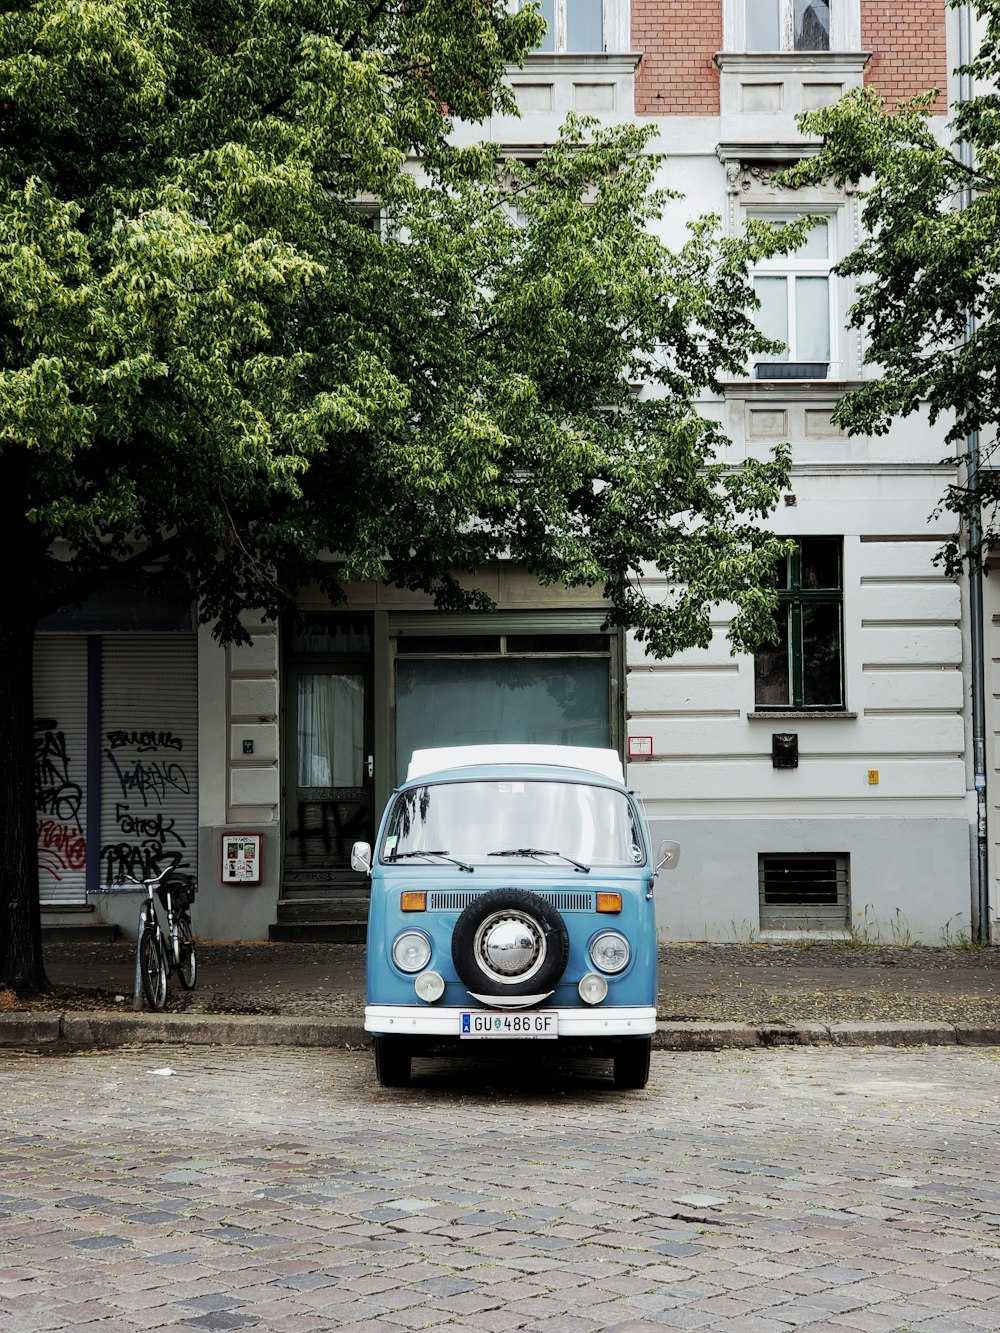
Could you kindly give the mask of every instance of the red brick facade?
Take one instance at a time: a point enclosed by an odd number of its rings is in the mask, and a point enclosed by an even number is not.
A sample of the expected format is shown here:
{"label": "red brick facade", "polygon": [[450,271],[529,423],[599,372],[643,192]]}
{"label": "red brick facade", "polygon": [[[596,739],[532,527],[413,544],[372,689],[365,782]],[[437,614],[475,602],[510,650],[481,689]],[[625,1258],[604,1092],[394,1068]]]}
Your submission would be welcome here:
{"label": "red brick facade", "polygon": [[[719,76],[711,58],[722,49],[722,0],[633,0],[631,12],[632,49],[643,53],[636,80],[635,112],[638,116],[715,115],[719,113]],[[948,73],[946,49],[944,0],[862,0],[862,48],[873,52],[864,79],[892,104],[936,86],[944,92]],[[947,108],[943,97],[937,112],[944,114]]]}
{"label": "red brick facade", "polygon": [[719,74],[712,62],[714,54],[722,49],[722,0],[633,0],[631,15],[632,49],[644,53],[636,78],[635,113],[640,116],[691,115],[717,115],[719,111]]}
{"label": "red brick facade", "polygon": [[[873,55],[866,71],[865,82],[872,85],[891,105],[934,87],[945,92],[948,73],[945,38],[945,0],[863,0],[861,14],[863,49],[872,51]],[[937,109],[940,115],[947,111],[943,95]]]}

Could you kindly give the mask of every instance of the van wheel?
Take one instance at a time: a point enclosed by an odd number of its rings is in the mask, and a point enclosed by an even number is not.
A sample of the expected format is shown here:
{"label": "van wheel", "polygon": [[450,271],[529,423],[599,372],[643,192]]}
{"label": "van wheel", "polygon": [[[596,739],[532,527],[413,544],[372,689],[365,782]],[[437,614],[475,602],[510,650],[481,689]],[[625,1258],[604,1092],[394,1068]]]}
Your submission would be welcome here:
{"label": "van wheel", "polygon": [[615,1051],[613,1057],[613,1076],[615,1088],[621,1090],[636,1090],[646,1088],[650,1070],[651,1038],[647,1037],[626,1039]]}
{"label": "van wheel", "polygon": [[459,916],[452,935],[452,958],[457,974],[468,990],[474,994],[515,997],[549,993],[563,976],[569,957],[569,941],[566,925],[558,911],[535,893],[514,888],[504,888],[480,894]]}
{"label": "van wheel", "polygon": [[380,1035],[375,1035],[374,1042],[376,1077],[382,1087],[404,1087],[409,1084],[411,1072],[411,1054],[403,1038]]}

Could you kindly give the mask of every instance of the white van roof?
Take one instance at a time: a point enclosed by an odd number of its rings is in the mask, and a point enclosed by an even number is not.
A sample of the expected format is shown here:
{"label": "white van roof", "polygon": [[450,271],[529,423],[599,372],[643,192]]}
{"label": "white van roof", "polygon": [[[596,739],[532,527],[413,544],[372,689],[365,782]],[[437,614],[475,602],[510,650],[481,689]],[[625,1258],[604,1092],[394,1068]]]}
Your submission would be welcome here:
{"label": "white van roof", "polygon": [[541,744],[510,744],[471,745],[422,749],[413,752],[407,772],[407,781],[434,772],[459,767],[490,765],[535,765],[565,767],[597,773],[624,785],[625,775],[618,751],[606,748]]}

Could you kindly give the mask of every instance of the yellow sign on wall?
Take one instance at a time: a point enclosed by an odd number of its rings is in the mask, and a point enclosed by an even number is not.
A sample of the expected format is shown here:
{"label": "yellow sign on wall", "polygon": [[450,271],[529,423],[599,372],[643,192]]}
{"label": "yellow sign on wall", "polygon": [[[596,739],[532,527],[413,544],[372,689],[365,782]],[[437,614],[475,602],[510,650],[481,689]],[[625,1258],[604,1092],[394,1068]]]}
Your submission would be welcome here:
{"label": "yellow sign on wall", "polygon": [[868,785],[879,785],[879,769],[868,769]]}

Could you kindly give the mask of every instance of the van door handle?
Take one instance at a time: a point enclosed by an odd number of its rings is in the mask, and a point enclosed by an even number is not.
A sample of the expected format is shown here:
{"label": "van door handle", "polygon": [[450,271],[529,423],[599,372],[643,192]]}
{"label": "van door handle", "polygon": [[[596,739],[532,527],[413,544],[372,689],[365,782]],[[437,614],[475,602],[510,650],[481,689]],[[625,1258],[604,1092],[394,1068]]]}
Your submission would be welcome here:
{"label": "van door handle", "polygon": [[367,757],[367,775],[369,779],[373,778],[374,766],[374,757],[370,753]]}

